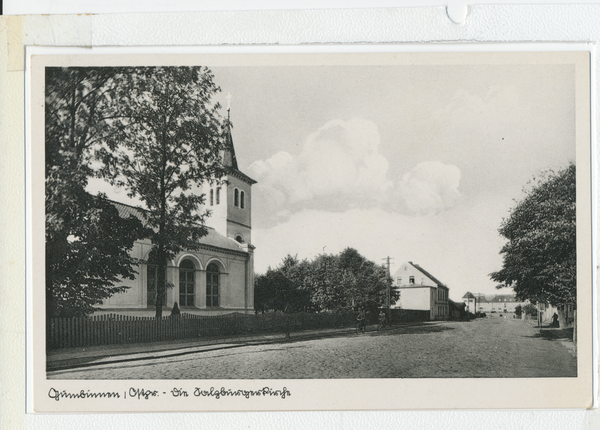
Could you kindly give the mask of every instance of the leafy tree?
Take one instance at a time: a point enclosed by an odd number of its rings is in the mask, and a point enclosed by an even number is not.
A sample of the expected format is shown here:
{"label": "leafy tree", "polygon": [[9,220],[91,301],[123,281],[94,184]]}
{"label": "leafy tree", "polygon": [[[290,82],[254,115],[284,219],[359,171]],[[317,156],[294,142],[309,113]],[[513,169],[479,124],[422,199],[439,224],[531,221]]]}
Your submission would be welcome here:
{"label": "leafy tree", "polygon": [[[255,303],[258,311],[270,309],[281,310],[288,309],[294,311],[302,310],[309,311],[334,311],[364,307],[374,312],[381,306],[387,304],[387,291],[392,282],[385,268],[366,259],[352,248],[348,248],[338,255],[321,254],[312,261],[300,261],[288,255],[276,269],[269,269],[265,275],[260,275],[255,278]],[[397,298],[395,292],[392,296],[392,304]]]}
{"label": "leafy tree", "polygon": [[100,138],[110,133],[108,118],[112,109],[110,94],[120,82],[119,71],[115,69],[46,68],[45,119],[45,153],[46,161],[45,184],[46,248],[46,317],[70,317],[87,315],[95,310],[94,306],[109,297],[128,288],[119,282],[134,278],[137,262],[128,254],[135,240],[146,235],[143,226],[136,218],[124,219],[120,217],[117,210],[103,195],[92,196],[85,190],[89,177],[93,174],[92,161],[93,145]]}
{"label": "leafy tree", "polygon": [[310,296],[308,292],[303,288],[302,283],[308,264],[306,261],[300,261],[295,257],[288,255],[276,269],[269,268],[264,275],[258,275],[255,279],[255,308],[257,312],[263,312],[267,310],[275,310],[291,312],[306,311],[311,308]]}
{"label": "leafy tree", "polygon": [[113,113],[112,107],[114,91],[124,81],[121,69],[110,68],[48,67],[45,74],[45,128],[46,162],[47,170],[56,167],[61,168],[65,162],[73,161],[80,170],[87,176],[91,175],[90,162],[94,152],[90,151],[94,143],[111,133],[110,120]]}
{"label": "leafy tree", "polygon": [[96,153],[102,162],[101,175],[109,180],[112,184],[126,189],[130,197],[136,197],[145,204],[147,224],[152,229],[149,236],[154,246],[154,257],[158,267],[156,309],[156,318],[162,317],[162,305],[166,291],[166,267],[169,260],[183,250],[195,250],[199,248],[199,239],[208,233],[203,223],[208,212],[200,213],[199,209],[204,201],[204,195],[192,192],[193,187],[218,180],[224,174],[220,154],[226,130],[219,114],[220,104],[212,102],[212,98],[220,89],[213,83],[213,76],[208,69],[199,67],[151,67],[137,70],[127,76],[126,84],[116,90],[117,114],[112,123],[115,132],[103,140],[103,147]]}
{"label": "leafy tree", "polygon": [[[348,283],[349,275],[343,271],[339,264],[339,257],[327,254],[321,254],[311,263],[310,268],[304,282],[304,288],[310,291],[311,301],[316,308],[320,310],[336,310],[349,307],[348,297],[350,297],[345,288]],[[349,287],[354,289],[354,286]]]}
{"label": "leafy tree", "polygon": [[520,300],[529,300],[533,303],[547,302],[560,308],[562,304],[576,304],[576,169],[574,164],[570,164],[567,168],[557,173],[552,172],[540,180],[536,181],[526,197],[515,206],[509,218],[503,220],[498,232],[508,241],[499,252],[503,255],[503,266],[501,270],[490,274],[492,280],[503,283],[497,287],[512,287]]}
{"label": "leafy tree", "polygon": [[378,265],[359,254],[358,251],[352,248],[347,248],[339,255],[340,266],[346,273],[345,281],[347,294],[351,295],[351,306],[353,307],[357,305],[369,308],[374,313],[380,306],[386,306],[388,301],[388,289],[390,293],[390,305],[394,304],[398,298],[398,291],[391,289],[392,280],[384,266]]}
{"label": "leafy tree", "polygon": [[516,316],[520,317],[523,311],[522,307],[523,306],[519,305],[515,307],[515,311],[513,312],[517,315]]}
{"label": "leafy tree", "polygon": [[526,304],[522,309],[522,311],[526,313],[528,315],[532,315],[530,316],[536,317],[538,313],[538,310],[536,306],[530,303],[528,304]]}

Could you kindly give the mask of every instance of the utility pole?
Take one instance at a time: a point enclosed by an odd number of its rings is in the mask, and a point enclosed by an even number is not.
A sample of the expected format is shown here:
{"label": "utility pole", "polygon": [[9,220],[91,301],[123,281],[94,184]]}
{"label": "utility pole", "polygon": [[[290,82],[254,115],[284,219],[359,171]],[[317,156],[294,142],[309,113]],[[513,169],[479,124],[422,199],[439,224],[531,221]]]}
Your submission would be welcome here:
{"label": "utility pole", "polygon": [[392,282],[390,267],[390,261],[394,259],[388,256],[387,257],[382,259],[382,260],[386,261],[387,265],[388,282],[387,283],[387,318],[388,324],[391,323],[390,317],[391,301],[391,280]]}

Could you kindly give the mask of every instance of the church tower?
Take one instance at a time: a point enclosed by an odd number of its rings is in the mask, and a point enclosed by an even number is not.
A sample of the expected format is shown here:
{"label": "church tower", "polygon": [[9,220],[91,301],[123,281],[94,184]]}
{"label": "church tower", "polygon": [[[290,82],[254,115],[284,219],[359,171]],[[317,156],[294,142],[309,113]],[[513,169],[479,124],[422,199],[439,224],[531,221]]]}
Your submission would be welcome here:
{"label": "church tower", "polygon": [[206,195],[206,208],[211,210],[212,214],[206,221],[207,225],[214,228],[218,232],[227,237],[232,238],[243,244],[251,244],[251,186],[257,182],[240,171],[238,167],[230,126],[228,126],[225,145],[221,153],[222,163],[226,170],[226,174],[221,185],[206,185],[204,191]]}

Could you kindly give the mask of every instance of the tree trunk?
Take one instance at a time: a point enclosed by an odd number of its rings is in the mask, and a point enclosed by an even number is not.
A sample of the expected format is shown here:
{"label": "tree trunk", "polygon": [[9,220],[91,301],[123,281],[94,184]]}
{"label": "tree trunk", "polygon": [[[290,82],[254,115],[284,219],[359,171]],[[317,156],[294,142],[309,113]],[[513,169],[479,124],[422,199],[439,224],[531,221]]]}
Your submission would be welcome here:
{"label": "tree trunk", "polygon": [[163,251],[159,249],[158,254],[159,255],[158,260],[159,260],[157,281],[156,290],[155,318],[158,320],[162,320],[162,311],[163,303],[166,293],[166,274],[167,266],[164,255]]}
{"label": "tree trunk", "polygon": [[558,312],[557,310],[559,326],[561,328],[567,328],[568,324],[567,321],[567,306],[563,305],[558,307]]}

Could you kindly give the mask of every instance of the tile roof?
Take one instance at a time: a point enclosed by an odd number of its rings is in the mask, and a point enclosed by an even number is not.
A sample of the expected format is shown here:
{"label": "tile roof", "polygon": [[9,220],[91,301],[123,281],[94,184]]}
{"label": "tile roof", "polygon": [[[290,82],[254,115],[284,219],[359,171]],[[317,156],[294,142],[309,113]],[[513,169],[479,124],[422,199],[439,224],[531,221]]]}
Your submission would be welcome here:
{"label": "tile roof", "polygon": [[[212,227],[205,226],[208,233],[200,239],[200,244],[222,249],[246,253],[242,248],[240,243],[231,238],[226,237],[219,233]],[[145,213],[146,211],[140,208],[110,200],[110,201],[117,209],[121,217],[126,218],[133,216],[139,219],[144,223],[147,219]]]}
{"label": "tile roof", "polygon": [[421,272],[426,276],[432,280],[439,286],[447,287],[446,286],[445,284],[444,284],[428,272],[420,266],[417,264],[410,262],[408,263],[410,264]]}
{"label": "tile roof", "polygon": [[463,302],[456,302],[450,299],[448,299],[448,301],[449,305],[458,308],[464,308],[466,304]]}

